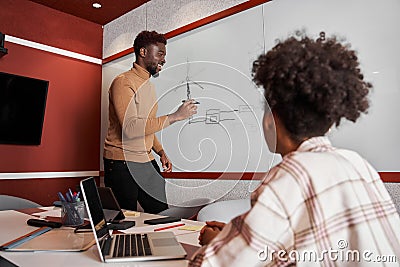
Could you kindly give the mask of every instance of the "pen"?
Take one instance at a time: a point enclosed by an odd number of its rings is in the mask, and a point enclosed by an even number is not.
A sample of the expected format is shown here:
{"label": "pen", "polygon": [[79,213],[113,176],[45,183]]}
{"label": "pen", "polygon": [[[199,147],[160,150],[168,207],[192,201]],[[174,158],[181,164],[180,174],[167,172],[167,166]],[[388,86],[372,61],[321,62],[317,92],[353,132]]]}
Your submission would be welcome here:
{"label": "pen", "polygon": [[155,228],[154,231],[159,231],[166,230],[172,228],[183,226],[186,224],[182,223],[180,224],[172,225],[164,227],[159,228]]}
{"label": "pen", "polygon": [[69,193],[70,192],[67,192],[65,193],[67,202],[71,203],[72,201],[72,199]]}
{"label": "pen", "polygon": [[70,202],[74,202],[74,195],[71,189],[69,188],[67,193],[66,194],[67,198],[71,199],[70,200]]}
{"label": "pen", "polygon": [[61,202],[66,202],[65,198],[64,197],[61,192],[59,192],[57,193]]}
{"label": "pen", "polygon": [[80,192],[78,192],[78,193],[74,195],[74,200],[77,201],[78,201],[80,194]]}

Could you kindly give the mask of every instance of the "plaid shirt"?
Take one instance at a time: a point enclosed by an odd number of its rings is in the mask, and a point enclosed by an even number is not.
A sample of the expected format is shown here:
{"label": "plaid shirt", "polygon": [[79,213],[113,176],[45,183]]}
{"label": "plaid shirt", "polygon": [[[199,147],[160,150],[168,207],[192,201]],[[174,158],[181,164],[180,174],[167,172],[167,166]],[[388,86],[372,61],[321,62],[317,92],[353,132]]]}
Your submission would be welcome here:
{"label": "plaid shirt", "polygon": [[297,150],[285,156],[280,164],[271,169],[261,184],[251,196],[252,208],[246,213],[233,219],[208,246],[203,246],[192,259],[189,266],[362,266],[399,266],[400,258],[400,219],[395,207],[377,172],[362,158],[356,152],[334,148],[326,137],[314,137],[302,143]]}

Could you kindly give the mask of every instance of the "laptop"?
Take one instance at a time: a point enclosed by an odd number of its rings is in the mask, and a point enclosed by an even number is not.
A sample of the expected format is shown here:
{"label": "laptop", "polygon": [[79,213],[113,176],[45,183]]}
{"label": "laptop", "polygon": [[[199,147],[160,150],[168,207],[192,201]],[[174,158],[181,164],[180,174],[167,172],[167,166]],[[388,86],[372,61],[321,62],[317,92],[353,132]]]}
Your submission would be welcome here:
{"label": "laptop", "polygon": [[106,222],[114,222],[119,221],[125,219],[124,213],[123,212],[120,207],[118,202],[111,188],[107,187],[98,187],[99,196],[101,201],[101,203],[106,220]]}
{"label": "laptop", "polygon": [[185,259],[186,253],[181,244],[177,242],[176,238],[172,232],[154,232],[135,234],[110,234],[107,225],[96,184],[94,178],[90,177],[80,182],[82,192],[86,206],[91,226],[92,227],[97,248],[102,262],[117,262],[144,261],[174,259]]}

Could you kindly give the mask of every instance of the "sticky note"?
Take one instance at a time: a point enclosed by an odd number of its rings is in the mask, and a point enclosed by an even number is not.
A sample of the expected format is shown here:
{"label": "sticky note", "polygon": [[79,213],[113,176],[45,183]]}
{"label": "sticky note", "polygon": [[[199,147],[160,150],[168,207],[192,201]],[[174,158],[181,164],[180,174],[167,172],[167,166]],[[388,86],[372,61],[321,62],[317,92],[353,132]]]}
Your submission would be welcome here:
{"label": "sticky note", "polygon": [[186,225],[177,229],[181,230],[194,231],[198,231],[202,229],[203,227],[203,225]]}
{"label": "sticky note", "polygon": [[140,212],[134,211],[125,211],[124,214],[126,217],[138,217],[140,216]]}

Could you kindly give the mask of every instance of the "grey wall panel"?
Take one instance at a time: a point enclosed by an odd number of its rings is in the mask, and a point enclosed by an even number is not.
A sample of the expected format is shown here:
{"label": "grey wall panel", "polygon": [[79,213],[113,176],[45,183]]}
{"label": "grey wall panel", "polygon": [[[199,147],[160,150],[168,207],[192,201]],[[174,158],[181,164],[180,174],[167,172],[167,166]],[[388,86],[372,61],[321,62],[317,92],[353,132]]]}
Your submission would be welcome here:
{"label": "grey wall panel", "polygon": [[103,26],[104,27],[103,52],[103,58],[105,58],[132,47],[133,41],[136,35],[143,30],[155,30],[159,32],[164,33],[171,31],[191,23],[244,2],[247,2],[243,0],[153,0]]}

